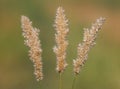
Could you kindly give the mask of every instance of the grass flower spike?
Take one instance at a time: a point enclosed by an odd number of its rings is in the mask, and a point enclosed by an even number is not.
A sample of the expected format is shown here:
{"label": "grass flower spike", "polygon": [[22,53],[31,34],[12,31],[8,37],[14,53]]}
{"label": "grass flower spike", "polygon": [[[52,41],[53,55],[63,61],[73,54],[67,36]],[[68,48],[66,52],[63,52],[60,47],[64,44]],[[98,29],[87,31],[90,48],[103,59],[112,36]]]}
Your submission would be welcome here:
{"label": "grass flower spike", "polygon": [[100,30],[105,20],[105,18],[102,18],[102,17],[98,19],[97,20],[93,25],[92,23],[92,27],[89,29],[84,29],[84,33],[83,42],[78,45],[77,52],[78,54],[76,55],[78,55],[76,60],[73,60],[74,69],[74,73],[77,74],[79,74],[82,66],[83,66],[86,60],[87,60],[88,54],[89,51],[92,46],[95,45],[95,40],[97,36],[98,31]]}
{"label": "grass flower spike", "polygon": [[32,23],[29,19],[28,17],[24,16],[22,16],[21,19],[22,27],[23,31],[23,35],[25,39],[24,41],[26,46],[28,46],[30,48],[29,53],[30,58],[34,64],[34,73],[36,77],[37,81],[44,79],[43,78],[42,68],[41,55],[42,51],[40,42],[39,37],[39,30],[35,28],[32,27]]}
{"label": "grass flower spike", "polygon": [[56,15],[55,24],[55,26],[54,24],[56,32],[55,37],[56,45],[53,49],[56,55],[57,59],[57,69],[56,67],[57,72],[61,73],[62,72],[63,72],[67,65],[66,60],[65,62],[66,54],[66,50],[68,45],[68,41],[66,39],[67,35],[69,31],[68,27],[66,26],[68,26],[67,22],[69,21],[67,20],[66,19],[63,8],[62,7],[58,7]]}

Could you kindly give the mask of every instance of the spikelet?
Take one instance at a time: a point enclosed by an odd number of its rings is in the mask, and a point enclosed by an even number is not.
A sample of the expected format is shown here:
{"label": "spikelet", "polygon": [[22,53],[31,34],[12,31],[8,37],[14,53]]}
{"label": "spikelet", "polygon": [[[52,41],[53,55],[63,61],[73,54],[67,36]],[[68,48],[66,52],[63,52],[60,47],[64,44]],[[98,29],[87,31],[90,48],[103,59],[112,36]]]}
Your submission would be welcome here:
{"label": "spikelet", "polygon": [[67,26],[68,26],[67,22],[69,21],[67,20],[66,19],[63,8],[62,7],[58,7],[56,15],[55,24],[55,26],[54,24],[56,32],[55,37],[56,45],[53,49],[54,53],[55,52],[57,60],[57,67],[56,68],[57,72],[62,73],[65,69],[67,65],[66,60],[65,62],[66,56],[66,50],[68,45],[68,41],[66,39],[67,33],[68,35],[69,30]]}
{"label": "spikelet", "polygon": [[105,20],[106,19],[101,17],[98,19],[97,20],[93,25],[92,23],[92,27],[89,29],[84,29],[84,33],[83,42],[79,44],[78,43],[77,52],[77,59],[75,60],[73,60],[74,69],[74,73],[77,74],[79,74],[82,66],[84,66],[84,64],[88,57],[88,53],[90,49],[94,44],[95,46],[95,40],[97,36],[98,31],[100,30]]}
{"label": "spikelet", "polygon": [[40,42],[39,37],[39,30],[35,28],[32,27],[32,23],[29,19],[28,17],[24,16],[22,16],[21,19],[22,27],[23,31],[23,35],[25,39],[24,41],[25,45],[29,47],[30,48],[29,52],[29,56],[32,61],[34,64],[34,73],[36,77],[37,81],[38,81],[43,79],[42,66],[41,55],[42,51]]}

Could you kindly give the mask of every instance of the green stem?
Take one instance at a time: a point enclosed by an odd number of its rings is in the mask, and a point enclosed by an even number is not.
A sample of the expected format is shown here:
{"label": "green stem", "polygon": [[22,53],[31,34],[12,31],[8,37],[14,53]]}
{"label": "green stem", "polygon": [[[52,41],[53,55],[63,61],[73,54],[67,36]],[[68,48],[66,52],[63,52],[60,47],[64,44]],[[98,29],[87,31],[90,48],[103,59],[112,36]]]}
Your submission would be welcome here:
{"label": "green stem", "polygon": [[72,85],[72,89],[74,89],[75,84],[77,75],[74,75],[74,77]]}
{"label": "green stem", "polygon": [[62,83],[61,72],[59,75],[59,89],[62,89]]}

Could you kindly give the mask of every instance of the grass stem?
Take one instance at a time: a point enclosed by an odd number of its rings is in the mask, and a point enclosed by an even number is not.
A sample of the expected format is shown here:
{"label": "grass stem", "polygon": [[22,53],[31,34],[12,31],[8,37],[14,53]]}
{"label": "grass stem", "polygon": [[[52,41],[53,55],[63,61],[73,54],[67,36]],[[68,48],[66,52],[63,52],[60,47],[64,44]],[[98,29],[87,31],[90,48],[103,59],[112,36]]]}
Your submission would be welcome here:
{"label": "grass stem", "polygon": [[59,77],[59,89],[62,89],[62,77],[60,72]]}
{"label": "grass stem", "polygon": [[77,75],[74,75],[74,77],[72,85],[72,89],[74,89],[75,84]]}

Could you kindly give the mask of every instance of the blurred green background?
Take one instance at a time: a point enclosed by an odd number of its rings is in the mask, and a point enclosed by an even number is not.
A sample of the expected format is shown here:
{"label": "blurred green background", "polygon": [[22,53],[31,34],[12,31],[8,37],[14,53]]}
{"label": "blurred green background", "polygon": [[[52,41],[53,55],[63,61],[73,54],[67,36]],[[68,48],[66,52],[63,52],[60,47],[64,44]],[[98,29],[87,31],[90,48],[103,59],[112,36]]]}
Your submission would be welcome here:
{"label": "blurred green background", "polygon": [[[59,4],[57,0],[0,0],[0,89],[58,89],[58,83],[59,77],[58,72],[57,74],[55,70],[56,64],[56,58],[54,53],[52,49],[55,44],[54,37],[55,31],[53,27],[55,16],[56,10]],[[98,36],[97,40],[97,44],[92,49],[89,54],[89,58],[77,79],[75,89],[120,89],[120,0],[62,0],[62,6],[64,7],[66,16],[69,20],[69,28],[70,30],[68,38],[69,42],[69,46],[67,52],[67,61],[69,65],[65,71],[62,76],[63,89],[71,89],[71,86],[73,78],[73,68],[72,61],[77,55],[77,44],[82,41],[83,31],[83,27],[90,27],[92,22],[101,16],[106,17],[106,21],[103,27]],[[40,31],[40,36],[43,52],[42,56],[44,64],[44,70],[43,68],[44,76],[44,81],[37,82],[33,73],[33,65],[28,56],[28,48],[24,44],[24,39],[22,36],[22,32],[20,20],[22,14],[29,17],[33,23],[33,26],[39,28],[41,32]]]}

